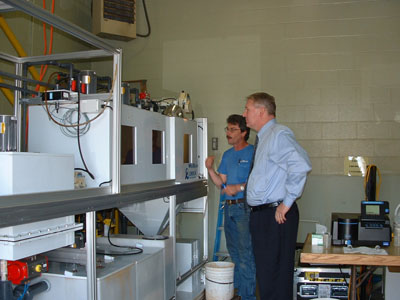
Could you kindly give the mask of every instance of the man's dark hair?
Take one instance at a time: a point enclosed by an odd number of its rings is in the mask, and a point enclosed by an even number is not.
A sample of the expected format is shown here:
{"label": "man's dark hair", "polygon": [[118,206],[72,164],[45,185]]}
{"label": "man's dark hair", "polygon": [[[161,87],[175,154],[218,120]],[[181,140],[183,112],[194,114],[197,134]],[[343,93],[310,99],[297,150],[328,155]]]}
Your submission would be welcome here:
{"label": "man's dark hair", "polygon": [[249,138],[250,132],[250,128],[246,126],[246,120],[243,116],[235,114],[231,115],[227,118],[227,123],[229,124],[238,125],[241,131],[242,132],[246,131],[246,134],[244,138],[246,142]]}

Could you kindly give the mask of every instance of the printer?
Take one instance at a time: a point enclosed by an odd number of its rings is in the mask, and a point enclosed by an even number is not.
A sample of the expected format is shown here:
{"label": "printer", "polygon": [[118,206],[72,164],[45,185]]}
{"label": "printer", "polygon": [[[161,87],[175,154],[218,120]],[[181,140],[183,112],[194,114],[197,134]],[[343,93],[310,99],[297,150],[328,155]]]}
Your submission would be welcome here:
{"label": "printer", "polygon": [[377,245],[384,246],[389,246],[391,239],[391,232],[390,221],[387,215],[389,214],[389,203],[386,201],[361,201],[361,213],[332,213],[332,222],[331,226],[332,238],[332,244],[337,245],[373,246]]}

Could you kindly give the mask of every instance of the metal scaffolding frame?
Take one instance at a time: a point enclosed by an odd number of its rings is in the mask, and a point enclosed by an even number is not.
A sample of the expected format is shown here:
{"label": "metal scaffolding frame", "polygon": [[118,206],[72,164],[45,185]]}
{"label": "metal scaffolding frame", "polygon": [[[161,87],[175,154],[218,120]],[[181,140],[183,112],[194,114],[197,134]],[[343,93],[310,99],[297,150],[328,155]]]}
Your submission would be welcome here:
{"label": "metal scaffolding frame", "polygon": [[[0,196],[0,227],[17,225],[74,214],[86,213],[87,261],[87,299],[97,299],[96,280],[95,226],[96,210],[100,210],[117,207],[122,207],[130,204],[173,195],[173,201],[170,202],[170,233],[175,239],[175,205],[184,202],[207,195],[207,180],[202,180],[189,183],[176,184],[172,180],[156,183],[121,186],[120,181],[121,101],[120,97],[121,91],[122,50],[113,47],[100,38],[75,25],[52,14],[38,6],[26,0],[2,0],[0,4],[0,11],[18,10],[46,23],[98,49],[83,51],[25,57],[18,57],[4,53],[0,53],[0,60],[8,61],[15,64],[16,76],[22,76],[24,64],[53,60],[53,61],[104,58],[112,58],[113,63],[114,85],[112,100],[113,101],[111,167],[112,182],[111,187],[97,188],[92,189],[7,196]],[[21,91],[15,90],[15,115],[20,116],[21,112]],[[21,87],[23,81],[16,79],[15,86]],[[21,125],[19,117],[17,127],[20,133]],[[204,207],[205,212],[207,216],[207,207]],[[206,237],[209,232],[204,232]]]}

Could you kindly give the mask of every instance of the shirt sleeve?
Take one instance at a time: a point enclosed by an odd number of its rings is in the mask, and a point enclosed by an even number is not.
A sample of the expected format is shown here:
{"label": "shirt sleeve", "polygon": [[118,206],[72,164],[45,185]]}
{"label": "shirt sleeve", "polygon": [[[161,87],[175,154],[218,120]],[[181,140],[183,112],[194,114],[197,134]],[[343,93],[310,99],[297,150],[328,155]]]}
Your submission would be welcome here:
{"label": "shirt sleeve", "polygon": [[226,153],[224,153],[220,164],[217,170],[218,173],[222,174],[227,175],[227,160]]}
{"label": "shirt sleeve", "polygon": [[311,170],[311,164],[307,154],[303,148],[298,143],[291,132],[283,131],[278,134],[274,148],[275,150],[271,156],[271,159],[281,168],[286,172],[286,177],[285,188],[286,194],[283,200],[283,202],[286,206],[291,207],[295,200],[301,196],[306,182],[307,173]]}

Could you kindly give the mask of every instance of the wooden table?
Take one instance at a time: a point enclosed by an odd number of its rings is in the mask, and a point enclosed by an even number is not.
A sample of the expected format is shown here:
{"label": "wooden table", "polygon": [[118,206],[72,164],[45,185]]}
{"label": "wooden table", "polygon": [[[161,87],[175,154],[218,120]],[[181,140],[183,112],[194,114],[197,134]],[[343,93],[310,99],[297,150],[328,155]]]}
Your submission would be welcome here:
{"label": "wooden table", "polygon": [[323,246],[319,246],[311,245],[311,234],[308,234],[299,260],[303,263],[316,264],[324,264],[351,265],[351,289],[350,291],[352,300],[356,300],[356,273],[356,266],[400,266],[400,247],[396,247],[392,245],[383,248],[388,252],[388,255],[378,255],[354,254],[344,253],[343,246],[332,246],[328,248],[324,248]]}

